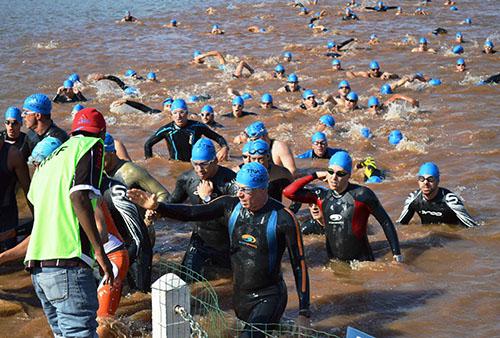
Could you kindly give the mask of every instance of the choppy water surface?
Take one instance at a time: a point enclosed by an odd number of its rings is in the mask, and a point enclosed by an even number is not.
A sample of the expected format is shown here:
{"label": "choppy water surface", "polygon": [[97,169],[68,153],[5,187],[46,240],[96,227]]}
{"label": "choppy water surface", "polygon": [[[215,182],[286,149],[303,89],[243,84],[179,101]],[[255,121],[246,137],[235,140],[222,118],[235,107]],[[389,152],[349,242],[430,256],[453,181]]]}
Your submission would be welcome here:
{"label": "choppy water surface", "polygon": [[[103,2],[85,1],[70,3],[59,1],[2,2],[4,20],[0,24],[0,34],[3,47],[0,51],[0,108],[21,104],[24,98],[35,91],[53,94],[69,73],[77,72],[84,78],[94,72],[121,74],[130,67],[142,75],[155,70],[161,84],[138,84],[143,103],[159,109],[164,96],[186,97],[193,94],[208,94],[213,98],[208,101],[220,113],[230,110],[229,87],[251,93],[255,99],[248,102],[247,110],[259,112],[257,99],[265,92],[271,92],[278,106],[287,110],[281,113],[262,112],[260,117],[269,127],[271,136],[288,141],[296,154],[306,150],[317,118],[324,112],[304,113],[295,109],[299,100],[297,95],[275,92],[283,83],[268,76],[284,50],[293,51],[296,61],[285,65],[287,73],[296,72],[304,86],[320,94],[333,93],[344,74],[330,71],[330,60],[324,54],[326,41],[357,37],[360,41],[342,57],[343,68],[350,70],[365,70],[372,59],[377,59],[385,70],[402,74],[411,74],[419,71],[442,80],[440,88],[413,84],[398,91],[421,101],[418,109],[395,104],[384,117],[368,116],[361,111],[354,114],[334,114],[338,126],[330,136],[330,145],[349,149],[357,161],[368,155],[374,156],[381,166],[390,170],[389,180],[372,187],[393,219],[397,218],[407,194],[418,186],[414,177],[420,163],[433,160],[441,166],[442,185],[462,196],[469,210],[483,225],[478,229],[464,229],[442,225],[421,227],[418,222],[397,228],[406,264],[394,265],[384,236],[377,223],[372,221],[370,238],[377,257],[377,262],[351,264],[327,263],[323,237],[317,236],[306,237],[306,252],[310,270],[313,322],[315,327],[340,334],[348,324],[380,337],[500,337],[499,256],[498,206],[500,171],[498,86],[474,86],[479,79],[500,72],[499,55],[483,55],[479,50],[487,37],[500,45],[498,30],[499,14],[498,1],[459,1],[456,13],[437,0],[427,6],[430,16],[395,16],[391,12],[379,14],[357,10],[361,22],[342,22],[336,13],[341,10],[339,2],[321,2],[312,12],[326,9],[331,14],[322,21],[330,31],[315,35],[307,27],[307,19],[297,15],[297,10],[280,2],[204,2],[170,1],[154,4],[142,0],[128,6],[126,1]],[[86,82],[85,94],[97,108],[106,113],[109,131],[124,141],[132,156],[171,190],[175,184],[174,178],[190,166],[159,158],[143,161],[143,142],[170,117],[109,113],[109,105],[122,93]],[[50,332],[32,291],[29,276],[17,267],[1,267],[0,272],[0,336],[17,337],[49,336]],[[194,49],[205,51],[215,49],[229,55],[228,59],[244,58],[257,70],[250,79],[234,80],[220,71],[187,65]],[[150,317],[148,297],[135,294],[124,299],[119,312],[122,318],[113,329],[136,335],[146,334]],[[189,225],[159,224],[156,251],[164,257],[179,260],[189,237]],[[454,44],[452,40],[457,31],[463,32],[468,73],[454,73],[456,57],[447,52]],[[397,47],[393,44],[407,35],[414,40],[425,34],[438,55],[410,53],[411,46]],[[382,80],[353,79],[349,82],[365,106],[368,97],[377,93]],[[288,262],[284,266],[290,295],[287,316],[293,318],[297,312],[297,300]],[[71,105],[55,105],[54,118],[59,125],[69,129]],[[145,22],[144,26],[115,24],[126,8]],[[387,135],[394,127],[401,130],[407,139],[395,149],[387,143]],[[223,133],[229,141],[249,122],[220,121],[228,127]],[[364,126],[371,127],[375,137],[369,141],[359,139],[358,130]],[[392,1],[410,14],[419,5],[414,1]],[[206,34],[214,23],[220,23],[227,33],[223,37]],[[375,32],[385,44],[369,47],[364,42]],[[245,29],[252,24],[267,28],[266,34],[251,34]],[[439,26],[448,29],[450,34],[436,37],[428,33]],[[176,29],[161,28],[174,17],[182,24]],[[240,147],[233,146],[231,166],[237,163]],[[207,15],[204,10],[211,5],[216,9],[215,15]],[[472,17],[473,26],[460,25],[466,17]],[[204,103],[190,104],[191,111],[198,111]],[[157,145],[156,152],[166,155],[166,147]],[[311,167],[311,163],[301,160],[299,168]],[[326,164],[319,161],[312,166],[319,168]]]}

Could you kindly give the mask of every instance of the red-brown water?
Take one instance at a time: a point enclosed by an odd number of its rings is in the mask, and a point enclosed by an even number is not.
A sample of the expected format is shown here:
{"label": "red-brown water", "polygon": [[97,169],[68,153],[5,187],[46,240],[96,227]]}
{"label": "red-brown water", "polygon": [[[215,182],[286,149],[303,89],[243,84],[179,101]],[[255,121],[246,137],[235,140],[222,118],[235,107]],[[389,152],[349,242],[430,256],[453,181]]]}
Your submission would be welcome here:
{"label": "red-brown water", "polygon": [[[45,3],[36,21],[23,21],[19,5],[15,5],[9,18],[18,29],[2,27],[0,33],[6,47],[0,54],[3,77],[0,101],[3,110],[9,105],[20,106],[25,97],[34,92],[52,94],[67,76],[76,70],[82,78],[93,72],[120,74],[131,67],[141,74],[156,71],[160,84],[138,84],[144,104],[160,108],[164,96],[187,97],[194,94],[211,94],[209,102],[219,114],[230,110],[230,98],[225,91],[230,87],[254,95],[245,108],[259,113],[258,100],[263,93],[270,92],[283,113],[260,112],[272,136],[288,142],[295,153],[306,151],[317,119],[325,112],[305,113],[296,109],[300,96],[275,92],[284,82],[268,77],[284,50],[293,51],[295,62],[284,64],[287,73],[295,72],[303,85],[319,94],[335,93],[337,84],[344,76],[343,72],[335,73],[330,70],[330,59],[324,56],[326,41],[357,37],[360,41],[340,59],[346,70],[366,70],[371,59],[377,59],[384,70],[401,74],[412,74],[419,71],[442,80],[442,86],[432,87],[414,84],[397,91],[419,99],[420,109],[395,104],[385,116],[371,116],[359,111],[353,114],[333,113],[337,122],[336,129],[329,134],[330,146],[348,149],[356,160],[372,155],[379,165],[391,171],[385,183],[371,186],[392,218],[397,219],[408,193],[417,187],[415,177],[419,164],[433,160],[441,167],[441,185],[461,195],[470,213],[482,224],[478,229],[464,229],[447,225],[421,226],[418,221],[397,228],[406,264],[394,265],[381,227],[372,219],[370,240],[376,254],[376,262],[353,264],[327,263],[323,236],[309,236],[305,240],[311,285],[312,322],[314,327],[342,335],[348,324],[379,337],[500,337],[500,258],[498,221],[499,151],[498,86],[474,86],[479,79],[499,72],[499,55],[483,55],[480,50],[487,36],[498,44],[498,1],[460,1],[456,13],[436,1],[427,6],[430,16],[395,16],[394,12],[380,13],[357,11],[362,21],[343,23],[336,14],[341,6],[320,1],[320,5],[311,7],[314,12],[325,9],[331,14],[322,21],[331,31],[315,35],[307,27],[308,19],[296,15],[297,10],[284,4],[271,2],[215,6],[215,15],[207,16],[200,3],[191,9],[185,1],[178,13],[164,5],[157,7],[139,2],[137,11],[145,22],[144,26],[115,24],[108,11],[117,7],[104,8],[92,3],[74,5],[83,8],[81,16],[56,9],[47,12]],[[170,118],[166,115],[116,114],[108,112],[110,103],[120,97],[120,92],[84,81],[89,102],[106,114],[109,131],[125,143],[133,159],[146,168],[171,190],[179,173],[190,168],[189,164],[175,163],[160,157],[143,161],[144,140]],[[32,290],[29,275],[19,268],[0,267],[0,337],[47,337],[50,331]],[[189,65],[188,61],[195,49],[206,51],[216,49],[229,55],[228,59],[244,58],[257,70],[250,79],[235,80],[218,70]],[[179,260],[189,237],[189,225],[159,223],[156,252],[164,258]],[[148,297],[136,294],[123,299],[119,313],[130,330],[127,335],[147,334],[150,319]],[[469,70],[465,73],[454,73],[455,56],[449,52],[456,31],[464,32],[465,57]],[[383,81],[374,79],[354,79],[349,81],[364,106],[369,95],[377,95]],[[410,53],[412,46],[397,47],[393,44],[407,34],[414,39],[426,36],[437,55]],[[289,301],[286,317],[293,318],[297,312],[297,299],[289,263],[283,265],[289,288]],[[69,129],[71,105],[54,105],[53,114],[57,124]],[[219,120],[228,127],[221,132],[229,141],[252,120],[227,121]],[[387,134],[397,127],[407,138],[396,148],[387,143]],[[226,31],[225,35],[213,36],[206,34],[213,23],[219,23]],[[325,167],[325,162],[298,161],[298,166],[302,169]],[[369,141],[358,137],[361,126],[370,127],[375,137]],[[365,42],[372,33],[377,34],[383,43],[369,48]],[[250,24],[267,28],[266,34],[249,34],[246,29]],[[177,29],[165,29],[160,26],[175,17],[182,25]],[[240,147],[232,146],[230,166],[238,164]],[[439,26],[448,29],[450,34],[436,37],[428,33]],[[409,14],[419,5],[408,1],[397,2]],[[473,18],[473,26],[464,26],[459,23],[467,17]],[[189,105],[191,111],[198,112],[204,102]],[[167,154],[164,144],[155,146],[156,153]],[[59,30],[49,18],[62,23]],[[361,172],[353,179],[361,182]]]}

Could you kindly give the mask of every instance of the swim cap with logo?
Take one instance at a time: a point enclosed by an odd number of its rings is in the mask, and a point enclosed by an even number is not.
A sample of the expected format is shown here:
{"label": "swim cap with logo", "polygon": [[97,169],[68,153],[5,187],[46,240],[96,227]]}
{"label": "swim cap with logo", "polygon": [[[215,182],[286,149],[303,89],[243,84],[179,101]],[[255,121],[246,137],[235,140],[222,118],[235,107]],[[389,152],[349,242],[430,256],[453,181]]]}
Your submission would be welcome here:
{"label": "swim cap with logo", "polygon": [[200,138],[193,146],[191,156],[191,161],[213,161],[216,157],[216,152],[215,147],[213,143],[210,139],[206,138]]}
{"label": "swim cap with logo", "polygon": [[267,189],[269,182],[269,175],[267,169],[261,164],[257,162],[253,162],[245,164],[241,167],[236,176],[236,183],[245,187],[256,189]]}

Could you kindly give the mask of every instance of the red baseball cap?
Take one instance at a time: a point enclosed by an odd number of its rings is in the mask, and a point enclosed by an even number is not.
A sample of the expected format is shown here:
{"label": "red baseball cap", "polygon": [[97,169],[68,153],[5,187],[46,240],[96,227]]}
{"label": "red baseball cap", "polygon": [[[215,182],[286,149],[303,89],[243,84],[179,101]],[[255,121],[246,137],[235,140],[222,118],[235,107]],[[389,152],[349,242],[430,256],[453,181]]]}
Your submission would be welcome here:
{"label": "red baseball cap", "polygon": [[83,131],[95,134],[99,133],[106,130],[106,124],[105,120],[103,116],[97,109],[93,108],[84,108],[76,113],[73,120],[72,124],[71,133],[79,131]]}

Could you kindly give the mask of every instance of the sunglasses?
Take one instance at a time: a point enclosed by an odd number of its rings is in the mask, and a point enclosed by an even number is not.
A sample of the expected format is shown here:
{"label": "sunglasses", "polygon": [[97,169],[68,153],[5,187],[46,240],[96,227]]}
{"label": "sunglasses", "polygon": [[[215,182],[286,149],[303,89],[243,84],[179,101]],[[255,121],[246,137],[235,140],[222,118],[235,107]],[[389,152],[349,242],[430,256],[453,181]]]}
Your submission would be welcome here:
{"label": "sunglasses", "polygon": [[177,115],[187,115],[188,113],[187,111],[183,110],[175,110],[177,111],[173,111],[172,114]]}
{"label": "sunglasses", "polygon": [[249,153],[250,155],[254,155],[258,154],[260,155],[264,155],[268,154],[269,150],[262,149],[258,149],[256,150],[250,150]]}
{"label": "sunglasses", "polygon": [[346,101],[348,102],[355,103],[358,101],[356,100],[347,99]]}
{"label": "sunglasses", "polygon": [[419,182],[423,182],[428,181],[429,183],[433,183],[437,180],[432,176],[425,177],[423,176],[419,176],[418,179]]}
{"label": "sunglasses", "polygon": [[320,141],[322,142],[314,142],[313,145],[320,146],[325,146],[328,144],[324,141]]}
{"label": "sunglasses", "polygon": [[207,113],[205,114],[200,114],[201,117],[208,117],[212,115],[213,114]]}
{"label": "sunglasses", "polygon": [[348,175],[348,172],[344,171],[335,171],[334,169],[328,168],[327,171],[331,176],[335,175],[339,177],[344,177]]}
{"label": "sunglasses", "polygon": [[15,120],[6,120],[5,119],[4,124],[8,126],[10,125],[14,126],[20,123],[19,121]]}
{"label": "sunglasses", "polygon": [[255,189],[253,188],[238,186],[237,189],[238,194],[239,192],[247,194],[251,194],[253,193]]}
{"label": "sunglasses", "polygon": [[339,87],[339,89],[345,90],[350,89],[350,87],[342,86],[344,87]]}
{"label": "sunglasses", "polygon": [[192,166],[194,167],[198,167],[205,168],[211,165],[214,161],[215,160],[210,160],[212,161],[198,162],[191,161]]}
{"label": "sunglasses", "polygon": [[314,101],[315,97],[314,96],[310,96],[306,98],[306,100],[310,100],[313,99]]}

